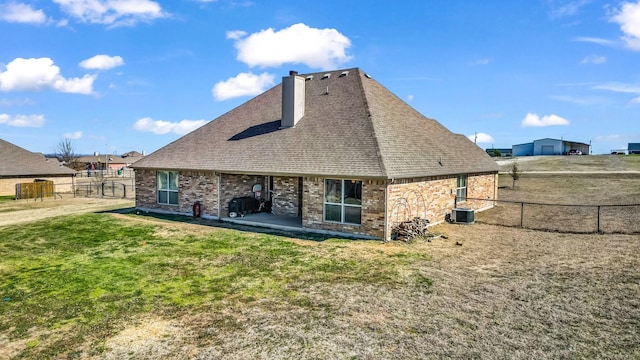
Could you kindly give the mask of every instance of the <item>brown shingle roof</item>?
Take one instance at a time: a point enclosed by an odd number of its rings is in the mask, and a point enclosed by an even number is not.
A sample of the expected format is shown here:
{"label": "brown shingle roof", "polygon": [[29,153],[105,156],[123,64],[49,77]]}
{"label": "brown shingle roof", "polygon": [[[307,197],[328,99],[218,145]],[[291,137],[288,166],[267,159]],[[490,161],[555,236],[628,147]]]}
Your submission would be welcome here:
{"label": "brown shingle roof", "polygon": [[280,129],[282,89],[278,85],[135,163],[134,168],[202,170],[213,170],[221,172],[284,175],[308,175],[371,178],[401,178],[492,171],[498,171],[497,165],[485,152],[463,136],[452,133],[436,121],[426,118],[374,80],[357,69],[348,69],[348,76],[339,76],[344,70],[331,71],[332,77],[322,79],[324,72],[299,76],[314,75],[313,79],[306,81],[306,107],[304,117],[292,128]]}
{"label": "brown shingle roof", "polygon": [[75,174],[74,170],[60,165],[59,161],[49,161],[41,154],[32,152],[0,139],[0,177],[36,176],[65,175],[70,175]]}

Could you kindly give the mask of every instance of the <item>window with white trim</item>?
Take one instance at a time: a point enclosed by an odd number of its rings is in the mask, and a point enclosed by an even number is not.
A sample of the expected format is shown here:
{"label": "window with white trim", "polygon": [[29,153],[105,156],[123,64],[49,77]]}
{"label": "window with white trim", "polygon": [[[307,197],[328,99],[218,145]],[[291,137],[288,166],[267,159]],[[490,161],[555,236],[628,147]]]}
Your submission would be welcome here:
{"label": "window with white trim", "polygon": [[362,181],[355,180],[325,179],[324,210],[324,220],[330,222],[336,222],[340,223],[360,225],[361,221],[362,185]]}
{"label": "window with white trim", "polygon": [[459,175],[457,178],[456,198],[457,202],[462,202],[466,201],[467,195],[467,175]]}
{"label": "window with white trim", "polygon": [[157,201],[161,204],[178,205],[178,172],[172,171],[157,171]]}

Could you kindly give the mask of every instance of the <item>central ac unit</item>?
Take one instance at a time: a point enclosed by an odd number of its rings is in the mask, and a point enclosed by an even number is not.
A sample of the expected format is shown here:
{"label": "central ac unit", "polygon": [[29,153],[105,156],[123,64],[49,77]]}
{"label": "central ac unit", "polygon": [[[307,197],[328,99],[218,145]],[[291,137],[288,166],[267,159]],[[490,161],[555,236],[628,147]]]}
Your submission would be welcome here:
{"label": "central ac unit", "polygon": [[457,223],[468,224],[473,224],[474,222],[474,209],[468,208],[454,208],[452,211],[451,217],[453,221],[453,222]]}

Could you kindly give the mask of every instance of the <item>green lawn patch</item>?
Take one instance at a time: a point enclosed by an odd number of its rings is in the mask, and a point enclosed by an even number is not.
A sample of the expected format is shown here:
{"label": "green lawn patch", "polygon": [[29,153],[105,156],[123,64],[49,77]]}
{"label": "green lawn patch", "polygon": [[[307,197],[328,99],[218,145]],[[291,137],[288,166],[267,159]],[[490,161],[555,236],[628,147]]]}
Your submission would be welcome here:
{"label": "green lawn patch", "polygon": [[19,353],[18,358],[72,356],[85,343],[100,353],[104,339],[117,333],[128,320],[147,314],[165,315],[215,311],[231,303],[243,304],[261,302],[314,307],[318,305],[300,290],[316,287],[358,284],[393,288],[399,286],[422,288],[431,286],[431,280],[411,269],[418,262],[428,262],[428,257],[415,254],[388,256],[378,251],[351,254],[344,241],[327,241],[311,246],[273,235],[244,232],[227,229],[209,229],[199,232],[187,233],[169,225],[140,223],[126,219],[117,219],[107,214],[87,214],[42,220],[25,226],[0,227],[0,301],[0,335],[13,340],[24,339],[26,345]]}

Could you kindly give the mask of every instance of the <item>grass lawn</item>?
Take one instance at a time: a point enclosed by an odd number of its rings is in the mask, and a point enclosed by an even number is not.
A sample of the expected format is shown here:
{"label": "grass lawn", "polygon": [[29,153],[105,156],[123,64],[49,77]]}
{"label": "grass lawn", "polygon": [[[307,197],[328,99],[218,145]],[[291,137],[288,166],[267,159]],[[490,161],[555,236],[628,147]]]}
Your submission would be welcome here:
{"label": "grass lawn", "polygon": [[[361,286],[428,293],[431,281],[419,271],[420,265],[428,261],[428,254],[394,246],[388,249],[375,242],[364,243],[357,252],[350,252],[351,243],[346,240],[329,240],[321,243],[294,241],[276,236],[223,229],[173,226],[146,222],[104,214],[87,214],[39,221],[29,225],[0,228],[0,253],[4,254],[0,269],[0,349],[0,357],[35,358],[100,356],[108,346],[106,340],[145,318],[170,319],[193,317],[196,323],[214,314],[215,333],[232,334],[242,328],[232,316],[223,314],[253,307],[267,311],[274,309],[304,310],[313,314],[309,325],[339,309],[309,294],[310,289]],[[223,339],[218,335],[200,333],[196,342],[200,345],[211,345]]]}
{"label": "grass lawn", "polygon": [[28,225],[0,227],[0,297],[0,358],[185,359],[189,358],[270,359],[313,358],[361,359],[484,358],[611,358],[624,359],[640,357],[640,242],[637,236],[566,235],[484,225],[438,225],[433,231],[447,234],[449,238],[405,244],[334,239],[316,241],[170,221],[143,216],[104,213],[67,216],[37,221]]}

